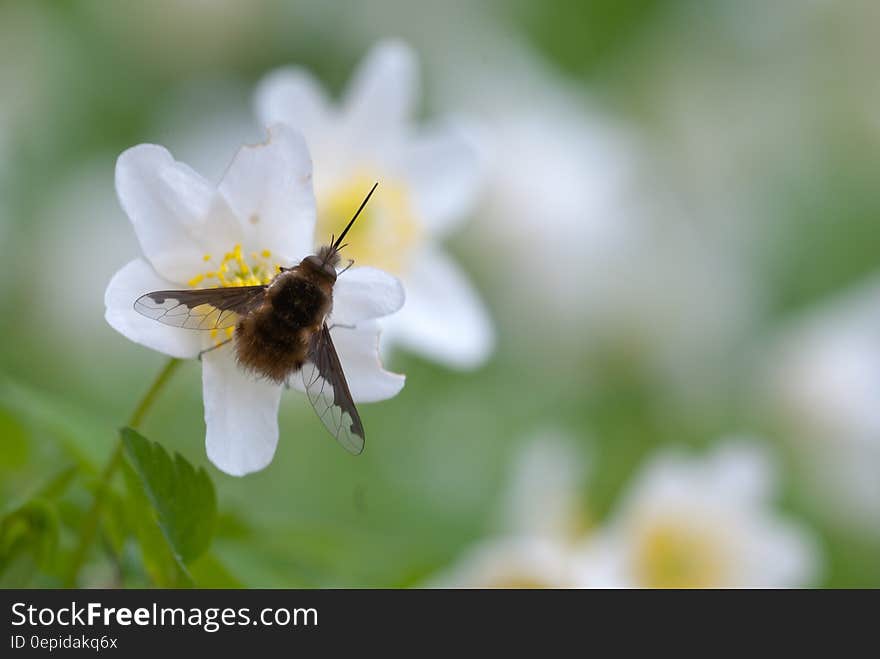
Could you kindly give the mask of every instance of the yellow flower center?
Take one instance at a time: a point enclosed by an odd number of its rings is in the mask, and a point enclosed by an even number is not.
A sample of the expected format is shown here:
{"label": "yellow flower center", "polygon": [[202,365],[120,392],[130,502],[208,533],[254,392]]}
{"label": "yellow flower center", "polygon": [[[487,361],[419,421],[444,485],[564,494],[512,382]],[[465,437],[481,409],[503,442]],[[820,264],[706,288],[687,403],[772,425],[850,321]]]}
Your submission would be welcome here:
{"label": "yellow flower center", "polygon": [[203,260],[211,268],[192,278],[188,283],[191,288],[237,287],[263,285],[269,283],[278,270],[278,264],[270,265],[271,252],[265,249],[260,252],[253,252],[248,260],[243,254],[241,244],[236,244],[231,252],[227,252],[219,262],[210,254],[204,255]]}
{"label": "yellow flower center", "polygon": [[338,237],[376,180],[380,181],[379,187],[343,241],[349,245],[342,252],[343,262],[350,258],[360,265],[371,265],[395,274],[404,270],[413,247],[421,237],[421,228],[417,219],[406,188],[396,181],[359,174],[321,195],[318,200],[318,216],[316,241],[323,245],[333,234]]}
{"label": "yellow flower center", "polygon": [[724,573],[723,553],[717,540],[703,530],[673,521],[668,521],[654,525],[647,532],[640,541],[635,567],[639,585],[656,588],[704,588],[722,585]]}
{"label": "yellow flower center", "polygon": [[[219,288],[267,285],[278,271],[279,263],[270,264],[271,252],[266,249],[259,252],[252,252],[248,258],[244,255],[240,244],[236,244],[231,251],[226,253],[219,260],[209,254],[203,255],[203,260],[209,269],[195,276],[187,282],[191,288]],[[209,333],[216,343],[222,342],[218,336],[218,330],[214,329]],[[226,327],[224,331],[227,339],[231,337],[234,331],[234,327]]]}

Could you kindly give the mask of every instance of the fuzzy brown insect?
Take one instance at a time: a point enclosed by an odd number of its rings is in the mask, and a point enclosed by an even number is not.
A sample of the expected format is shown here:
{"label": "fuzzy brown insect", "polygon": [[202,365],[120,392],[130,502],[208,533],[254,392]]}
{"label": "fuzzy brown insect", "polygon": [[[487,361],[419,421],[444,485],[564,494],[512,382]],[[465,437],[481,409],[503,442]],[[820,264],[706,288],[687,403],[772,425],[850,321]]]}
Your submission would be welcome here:
{"label": "fuzzy brown insect", "polygon": [[241,367],[259,376],[280,384],[289,382],[292,376],[301,372],[308,397],[323,423],[347,450],[357,454],[362,452],[365,440],[363,427],[349,390],[326,320],[332,309],[333,296],[343,239],[375,191],[378,182],[371,189],[340,236],[291,268],[281,268],[268,285],[150,292],[136,299],[134,307],[141,314],[168,325],[195,330],[216,330],[235,327],[234,335],[211,350],[233,340],[236,360]]}

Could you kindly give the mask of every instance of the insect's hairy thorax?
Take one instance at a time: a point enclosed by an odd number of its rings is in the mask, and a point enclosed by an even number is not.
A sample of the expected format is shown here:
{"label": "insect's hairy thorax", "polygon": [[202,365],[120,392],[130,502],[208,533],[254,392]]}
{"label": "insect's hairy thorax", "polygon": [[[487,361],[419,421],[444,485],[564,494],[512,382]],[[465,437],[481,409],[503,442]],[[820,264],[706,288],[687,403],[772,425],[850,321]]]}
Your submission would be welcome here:
{"label": "insect's hairy thorax", "polygon": [[271,311],[282,323],[293,329],[319,325],[332,308],[332,285],[331,285],[301,268],[296,268],[278,276],[268,289],[267,296]]}

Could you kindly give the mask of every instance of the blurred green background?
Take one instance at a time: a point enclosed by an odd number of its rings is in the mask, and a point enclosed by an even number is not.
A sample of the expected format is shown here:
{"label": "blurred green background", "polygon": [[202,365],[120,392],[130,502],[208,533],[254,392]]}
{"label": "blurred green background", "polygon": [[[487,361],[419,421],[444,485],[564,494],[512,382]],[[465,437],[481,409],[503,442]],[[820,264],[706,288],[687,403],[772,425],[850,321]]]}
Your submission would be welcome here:
{"label": "blurred green background", "polygon": [[[533,299],[509,282],[522,278],[523,254],[490,248],[491,237],[505,228],[476,216],[448,245],[472,276],[496,323],[498,347],[485,367],[463,374],[400,352],[391,356],[390,368],[407,374],[407,386],[394,400],[361,408],[371,438],[365,454],[353,459],[326,437],[303,398],[288,394],[282,402],[280,447],[270,468],[239,480],[218,472],[205,459],[199,365],[187,362],[148,418],[143,434],[208,470],[217,489],[221,519],[210,555],[193,568],[197,583],[257,587],[409,586],[426,582],[492,530],[511,464],[521,444],[545,427],[559,428],[581,442],[592,463],[582,500],[597,523],[609,514],[639,465],[663,445],[705,448],[726,435],[743,432],[762,438],[780,457],[781,508],[813,529],[821,540],[824,586],[880,586],[880,500],[856,508],[845,477],[824,479],[815,472],[839,467],[814,457],[817,440],[803,439],[816,425],[789,401],[786,378],[809,377],[773,367],[793,327],[870,280],[880,265],[880,105],[878,10],[875,3],[631,0],[453,3],[439,7],[416,3],[184,2],[15,2],[0,2],[0,232],[4,275],[0,289],[0,509],[12,509],[72,465],[77,478],[52,505],[61,555],[72,547],[90,496],[85,487],[110,454],[118,429],[163,363],[163,358],[116,335],[103,321],[103,291],[112,272],[137,254],[136,242],[112,190],[115,157],[132,144],[155,141],[213,177],[250,133],[252,86],[272,68],[293,63],[306,66],[337,94],[370,44],[388,35],[406,39],[423,60],[423,115],[480,113],[480,92],[457,90],[448,70],[468,52],[474,67],[516,75],[517,62],[492,53],[486,35],[532,57],[586,116],[597,108],[638,142],[638,200],[625,196],[651,227],[620,267],[644,283],[618,292],[574,268],[564,291],[551,278]],[[115,568],[96,550],[84,583],[149,585],[134,548],[126,546]],[[57,566],[34,551],[6,566],[2,585],[59,585]],[[858,441],[880,482],[879,435]],[[632,273],[655,262],[681,266],[668,276]],[[846,418],[826,432],[845,451]],[[549,255],[534,254],[540,264],[568,272]],[[880,360],[880,349],[858,359]],[[840,414],[877,414],[862,408]]]}

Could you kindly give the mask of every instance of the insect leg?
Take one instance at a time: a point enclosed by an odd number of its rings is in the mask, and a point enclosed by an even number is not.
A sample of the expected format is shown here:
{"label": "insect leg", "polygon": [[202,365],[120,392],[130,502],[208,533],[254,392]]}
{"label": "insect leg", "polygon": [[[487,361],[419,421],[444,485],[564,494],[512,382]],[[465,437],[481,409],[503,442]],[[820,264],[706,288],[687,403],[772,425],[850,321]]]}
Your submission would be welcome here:
{"label": "insect leg", "polygon": [[207,353],[217,349],[231,342],[234,339],[229,338],[209,348],[203,350],[199,352],[198,357],[199,361],[201,361],[203,354]]}
{"label": "insect leg", "polygon": [[356,329],[356,325],[341,324],[337,323],[335,324],[331,324],[328,328],[328,330],[332,330],[337,327],[347,329],[353,330]]}
{"label": "insect leg", "polygon": [[354,259],[349,259],[347,264],[345,268],[340,271],[337,275],[338,276],[346,272],[354,263]]}

